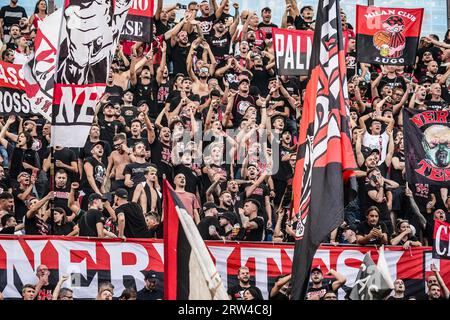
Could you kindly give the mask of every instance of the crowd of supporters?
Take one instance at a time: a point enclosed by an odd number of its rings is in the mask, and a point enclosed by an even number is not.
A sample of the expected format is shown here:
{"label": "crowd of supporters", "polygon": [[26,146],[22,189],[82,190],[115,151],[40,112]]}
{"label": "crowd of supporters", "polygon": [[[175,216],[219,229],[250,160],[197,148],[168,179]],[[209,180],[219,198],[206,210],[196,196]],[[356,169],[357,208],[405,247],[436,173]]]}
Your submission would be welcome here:
{"label": "crowd of supporters", "polygon": [[[1,234],[79,236],[119,238],[163,238],[162,179],[168,179],[205,240],[221,240],[294,242],[297,222],[290,209],[297,141],[308,76],[294,77],[277,74],[272,38],[272,27],[314,31],[315,8],[309,6],[299,7],[295,0],[286,0],[284,17],[279,25],[273,23],[270,7],[256,13],[227,0],[218,3],[214,0],[164,6],[163,0],[158,0],[154,17],[153,41],[149,43],[120,41],[107,80],[107,87],[84,147],[75,149],[57,145],[51,150],[51,124],[40,116],[0,115],[0,200]],[[334,244],[397,245],[406,248],[432,244],[434,220],[449,221],[450,197],[447,188],[438,188],[425,184],[410,185],[406,183],[404,138],[402,108],[449,110],[450,29],[443,40],[431,34],[421,38],[414,66],[371,65],[357,62],[356,41],[353,26],[347,23],[346,13],[341,11],[342,28],[349,33],[346,56],[351,136],[358,167],[356,173],[358,188],[357,197],[345,208],[345,221],[323,241]],[[37,1],[35,13],[29,17],[16,0],[0,9],[2,45],[1,61],[24,65],[33,50],[36,33],[47,14],[47,0]],[[99,294],[99,299],[111,296],[112,289],[106,285]],[[153,295],[150,274],[146,282],[147,294]],[[62,299],[71,293],[63,290],[56,297]],[[36,288],[24,287],[24,296]],[[126,296],[136,297],[136,292],[126,292]]]}

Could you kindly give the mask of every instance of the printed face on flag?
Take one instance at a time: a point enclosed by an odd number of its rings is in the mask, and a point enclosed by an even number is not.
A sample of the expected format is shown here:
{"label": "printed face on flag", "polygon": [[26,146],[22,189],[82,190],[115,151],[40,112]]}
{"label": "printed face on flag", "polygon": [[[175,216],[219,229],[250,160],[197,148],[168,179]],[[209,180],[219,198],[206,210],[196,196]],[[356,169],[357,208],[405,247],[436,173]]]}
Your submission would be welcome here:
{"label": "printed face on flag", "polygon": [[448,111],[444,110],[433,110],[421,111],[410,109],[404,109],[404,116],[405,134],[404,138],[406,154],[406,159],[407,175],[409,183],[427,183],[444,187],[448,186],[450,179],[450,116]]}
{"label": "printed face on flag", "polygon": [[423,9],[389,8],[357,5],[357,46],[358,60],[361,62],[381,64],[400,65],[406,65],[414,63],[416,49],[420,34],[423,14]]}

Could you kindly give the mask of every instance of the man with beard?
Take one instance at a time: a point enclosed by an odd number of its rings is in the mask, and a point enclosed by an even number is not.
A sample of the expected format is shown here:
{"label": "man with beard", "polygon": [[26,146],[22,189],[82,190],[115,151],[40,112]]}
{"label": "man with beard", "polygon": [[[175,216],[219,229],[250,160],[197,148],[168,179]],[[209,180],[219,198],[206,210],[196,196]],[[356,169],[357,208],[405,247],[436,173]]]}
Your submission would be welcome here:
{"label": "man with beard", "polygon": [[[131,148],[135,145],[140,142],[144,144],[148,152],[150,150],[150,146],[147,137],[144,138],[142,135],[143,130],[143,127],[142,122],[138,119],[133,119],[131,122],[130,131],[131,137],[127,139],[127,145],[130,149]],[[148,156],[145,157],[148,158]]]}
{"label": "man with beard", "polygon": [[388,233],[386,225],[380,221],[380,210],[376,207],[373,206],[368,208],[366,212],[366,220],[359,223],[357,227],[357,243],[360,245],[367,245],[365,244],[374,245],[382,245],[388,243]]}
{"label": "man with beard", "polygon": [[265,219],[258,215],[261,206],[259,201],[253,198],[249,198],[244,201],[243,209],[240,209],[240,214],[242,222],[242,226],[245,231],[242,240],[245,241],[254,241],[256,242],[263,241],[265,237]]}
{"label": "man with beard", "polygon": [[100,140],[106,141],[110,147],[113,145],[113,139],[116,134],[121,133],[125,133],[125,126],[119,121],[115,119],[115,112],[114,105],[109,102],[104,105],[103,110],[104,120],[99,119],[100,131]]}
{"label": "man with beard", "polygon": [[18,5],[18,0],[10,0],[10,4],[3,6],[0,10],[0,39],[6,42],[9,40],[7,35],[9,34],[10,29],[14,24],[18,24],[22,18],[27,18],[27,14],[24,8]]}
{"label": "man with beard", "polygon": [[109,72],[107,77],[106,84],[105,95],[107,95],[109,101],[114,104],[117,103],[121,103],[124,89],[120,86],[115,84],[116,76],[117,78],[120,74],[120,69],[118,64],[114,62],[113,62],[111,66],[110,72]]}
{"label": "man with beard", "polygon": [[401,279],[396,279],[394,282],[394,294],[390,296],[387,300],[406,300],[405,293],[405,285],[403,280]]}
{"label": "man with beard", "polygon": [[55,179],[55,186],[54,207],[56,208],[58,207],[64,209],[68,217],[71,216],[71,210],[68,205],[69,194],[70,190],[70,184],[68,184],[68,175],[64,169],[60,169],[56,172]]}
{"label": "man with beard", "polygon": [[13,213],[15,212],[14,207],[14,197],[11,193],[7,191],[2,191],[4,192],[0,193],[0,215],[8,213]]}
{"label": "man with beard", "polygon": [[238,7],[236,10],[234,23],[231,25],[229,31],[227,29],[225,25],[225,21],[223,18],[217,19],[214,23],[213,28],[214,32],[208,40],[211,50],[216,60],[217,64],[217,69],[223,67],[225,60],[225,56],[229,54],[231,40],[234,36],[237,30],[237,27],[239,23],[239,12]]}
{"label": "man with beard", "polygon": [[197,197],[193,194],[189,192],[185,191],[186,181],[185,174],[179,173],[174,177],[175,191],[183,204],[183,205],[187,212],[193,219],[197,226],[200,221],[199,212],[200,206]]}
{"label": "man with beard", "polygon": [[346,278],[341,274],[333,269],[330,269],[327,275],[333,276],[335,280],[329,283],[325,283],[323,277],[323,273],[321,269],[315,266],[311,271],[311,278],[312,284],[307,290],[305,298],[307,300],[321,300],[328,291],[338,292],[337,290],[346,283]]}
{"label": "man with beard", "polygon": [[105,143],[102,141],[97,141],[93,146],[91,150],[91,154],[92,156],[85,159],[83,166],[84,169],[80,185],[80,187],[84,193],[84,195],[81,206],[83,210],[87,210],[89,197],[93,192],[100,195],[104,193],[104,182],[106,169],[104,165],[101,161],[104,151],[104,147]]}
{"label": "man with beard", "polygon": [[211,35],[213,28],[213,22],[222,16],[225,4],[222,2],[221,6],[217,10],[216,12],[211,13],[211,7],[210,3],[206,0],[202,0],[199,6],[200,11],[202,16],[194,18],[199,22],[199,24],[202,34],[205,39],[209,39]]}
{"label": "man with beard", "polygon": [[149,133],[153,132],[152,138],[150,138],[150,134],[148,140],[150,144],[151,156],[151,162],[157,166],[158,170],[158,176],[162,186],[162,177],[164,173],[169,181],[172,177],[172,166],[171,155],[172,151],[171,138],[171,132],[168,127],[164,127],[159,130],[159,138],[155,140],[154,129],[151,125]]}
{"label": "man with beard", "polygon": [[103,209],[103,203],[102,196],[97,193],[93,193],[88,196],[84,196],[88,199],[88,208],[87,212],[83,210],[79,210],[78,214],[80,217],[78,221],[79,232],[79,236],[95,237],[102,238],[106,236],[106,230],[104,229],[105,219],[102,213]]}
{"label": "man with beard", "polygon": [[170,119],[172,116],[172,114],[179,114],[181,107],[191,103],[199,104],[200,100],[199,95],[192,93],[192,81],[190,77],[185,77],[182,82],[182,90],[178,93],[175,94],[170,103],[169,111],[170,113]]}
{"label": "man with beard", "polygon": [[426,300],[449,300],[444,298],[441,295],[441,287],[437,284],[433,284],[429,286],[428,295],[428,299]]}
{"label": "man with beard", "polygon": [[187,31],[181,31],[177,34],[174,34],[171,40],[172,53],[173,65],[173,73],[176,74],[181,73],[188,77],[188,72],[186,63],[191,44],[190,44]]}
{"label": "man with beard", "polygon": [[281,143],[279,146],[279,151],[278,158],[273,161],[279,161],[278,170],[272,176],[274,187],[275,199],[274,197],[275,210],[280,204],[282,199],[288,185],[288,181],[291,176],[293,171],[290,162],[290,158],[292,150],[291,142],[292,138],[291,134],[288,130],[284,130],[281,134]]}
{"label": "man with beard", "polygon": [[[95,123],[91,126],[90,130],[89,135],[86,142],[84,147],[80,150],[79,163],[79,167],[83,166],[82,165],[82,161],[86,158],[90,156],[93,145],[99,141],[100,141],[100,126]],[[108,162],[108,158],[111,153],[111,148],[110,144],[105,141],[102,142],[106,143],[104,145],[104,153],[102,157],[102,163],[106,166]]]}
{"label": "man with beard", "polygon": [[15,188],[13,188],[13,194],[15,202],[14,204],[15,212],[15,216],[18,223],[23,222],[24,217],[27,211],[26,201],[32,198],[38,197],[34,190],[35,190],[36,177],[34,175],[30,177],[30,175],[26,172],[22,172],[18,175],[17,180],[19,185]]}
{"label": "man with beard", "polygon": [[201,236],[203,240],[220,240],[221,238],[219,234],[219,227],[218,214],[217,207],[214,202],[207,202],[203,204],[202,209],[204,216],[199,223],[197,227]]}
{"label": "man with beard", "polygon": [[278,28],[278,26],[271,21],[272,19],[272,10],[268,7],[266,7],[261,10],[262,23],[261,21],[257,27],[266,33],[268,39],[272,39],[272,28]]}
{"label": "man with beard", "polygon": [[125,177],[124,183],[130,195],[132,195],[136,186],[141,183],[146,181],[145,175],[146,171],[150,164],[145,160],[147,151],[143,142],[139,142],[133,146],[133,151],[134,159],[132,159],[132,162],[127,164],[124,169],[123,173]]}
{"label": "man with beard", "polygon": [[267,185],[266,181],[267,175],[265,172],[261,174],[256,164],[249,164],[247,167],[248,179],[252,184],[246,187],[245,188],[245,198],[247,199],[252,198],[258,201],[261,207],[257,209],[259,209],[258,215],[262,217],[266,223],[269,229],[272,225],[272,211],[270,203],[270,191]]}
{"label": "man with beard", "polygon": [[196,167],[194,167],[193,162],[192,153],[193,151],[189,149],[189,144],[181,157],[181,163],[174,167],[174,174],[183,173],[186,179],[186,186],[185,191],[198,195],[199,189],[200,184],[201,186],[201,170]]}
{"label": "man with beard", "polygon": [[269,81],[274,80],[276,84],[276,79],[270,78],[275,75],[274,66],[275,68],[275,61],[274,56],[266,52],[260,53],[262,55],[251,52],[248,60],[247,58],[247,65],[250,69],[253,75],[252,82],[251,84],[259,89],[261,96],[266,97],[269,93]]}
{"label": "man with beard", "polygon": [[243,266],[238,269],[237,279],[239,280],[239,284],[228,289],[228,294],[230,299],[233,300],[243,300],[244,298],[243,294],[245,290],[249,288],[253,288],[258,291],[259,291],[261,297],[262,295],[261,290],[257,287],[251,285],[250,282],[251,279],[250,272],[248,268],[248,267]]}
{"label": "man with beard", "polygon": [[151,103],[156,107],[151,109],[156,109],[154,113],[153,110],[149,116],[154,119],[156,119],[158,113],[163,109],[166,102],[169,96],[170,90],[171,92],[169,77],[169,70],[167,66],[167,46],[166,42],[163,42],[161,50],[162,54],[161,62],[160,66],[156,69],[156,77],[152,80],[151,84],[152,88],[152,99]]}

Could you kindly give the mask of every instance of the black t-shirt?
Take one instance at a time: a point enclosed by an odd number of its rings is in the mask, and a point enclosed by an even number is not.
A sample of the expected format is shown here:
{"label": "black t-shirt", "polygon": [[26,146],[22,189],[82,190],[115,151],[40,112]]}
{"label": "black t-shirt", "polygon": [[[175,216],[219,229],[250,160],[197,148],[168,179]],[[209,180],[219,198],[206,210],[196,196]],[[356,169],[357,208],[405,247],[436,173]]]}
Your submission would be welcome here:
{"label": "black t-shirt", "polygon": [[[399,170],[395,169],[392,165],[391,172],[391,179],[401,185],[405,185],[405,179],[404,179],[402,174],[402,170]],[[393,156],[394,157],[398,158],[400,162],[405,162],[405,157],[404,153],[399,151],[400,152],[395,152]]]}
{"label": "black t-shirt", "polygon": [[[105,177],[106,169],[103,163],[92,157],[89,157],[83,162],[88,163],[92,166],[93,170],[93,175],[97,188],[100,189],[103,183]],[[87,194],[93,193],[94,191],[91,187],[87,179],[87,175],[84,169],[80,185],[80,188]]]}
{"label": "black t-shirt", "polygon": [[[278,156],[279,166],[278,170],[273,176],[272,174],[272,179],[278,180],[282,180],[286,181],[291,177],[292,173],[292,168],[290,164],[289,160],[285,161],[282,160],[283,157],[291,153],[290,149],[287,148],[282,145],[281,145],[279,141],[277,141],[279,145],[279,152]],[[275,154],[274,157],[276,156]]]}
{"label": "black t-shirt", "polygon": [[14,188],[13,187],[12,194],[14,198],[14,207],[15,217],[17,222],[20,223],[22,222],[27,211],[28,210],[26,205],[24,201],[20,200],[17,196],[25,191],[18,186]]}
{"label": "black t-shirt", "polygon": [[110,146],[110,148],[113,144],[113,137],[119,133],[125,133],[125,127],[120,121],[114,120],[112,122],[108,122],[104,120],[100,122],[100,140],[107,141]]}
{"label": "black t-shirt", "polygon": [[134,187],[135,186],[140,183],[145,181],[145,170],[149,167],[150,163],[146,162],[144,163],[130,163],[125,166],[123,174],[126,175],[126,174],[130,174],[131,175],[131,179],[134,183]]}
{"label": "black t-shirt", "polygon": [[37,294],[35,299],[38,300],[53,300],[53,292],[55,289],[56,285],[54,284],[49,283],[48,285],[43,286]]}
{"label": "black t-shirt", "polygon": [[16,180],[18,175],[22,172],[26,172],[32,175],[32,170],[23,168],[23,162],[24,162],[33,166],[39,168],[40,162],[37,152],[31,149],[23,149],[15,147],[9,142],[7,146],[7,151],[10,156],[10,164],[9,175],[12,181]]}
{"label": "black t-shirt", "polygon": [[55,235],[65,236],[72,232],[75,225],[73,222],[69,222],[60,225],[54,224],[52,234]]}
{"label": "black t-shirt", "polygon": [[263,240],[264,236],[264,231],[265,227],[264,224],[264,220],[262,217],[258,216],[253,219],[252,219],[248,222],[254,222],[258,225],[258,229],[247,229],[244,236],[243,241],[254,241],[258,242]]}
{"label": "black t-shirt", "polygon": [[51,226],[35,215],[30,219],[25,216],[24,218],[25,230],[25,234],[28,235],[46,235],[50,234],[50,227]]}
{"label": "black t-shirt", "polygon": [[9,5],[5,5],[7,6],[3,6],[0,10],[0,18],[2,18],[4,23],[3,28],[4,35],[8,35],[10,31],[11,26],[14,24],[19,24],[20,19],[24,17],[26,18],[28,17],[26,12],[24,8],[18,5],[16,7],[12,7]]}
{"label": "black t-shirt", "polygon": [[58,188],[55,184],[55,190],[54,188],[55,193],[54,202],[54,206],[55,208],[59,207],[64,209],[67,215],[69,216],[71,215],[71,211],[68,205],[68,197],[70,190],[71,189],[69,184],[68,184],[63,188]]}
{"label": "black t-shirt", "polygon": [[136,107],[134,106],[122,106],[121,109],[121,114],[125,120],[126,126],[131,127],[131,121],[135,119],[138,115],[138,112]]}
{"label": "black t-shirt", "polygon": [[196,20],[201,22],[199,24],[202,31],[203,35],[205,39],[208,39],[213,32],[214,32],[213,28],[213,24],[215,20],[216,19],[215,14],[213,14],[207,17],[197,17]]}
{"label": "black t-shirt", "polygon": [[[54,157],[55,161],[58,160],[69,166],[71,165],[71,162],[77,162],[77,158],[74,151],[73,151],[68,148],[64,147],[63,149],[59,150],[54,149]],[[71,182],[78,181],[78,178],[79,174],[69,170],[62,168],[67,172],[70,183]]]}
{"label": "black t-shirt", "polygon": [[[379,203],[374,200],[368,195],[367,196],[367,206],[369,207],[373,206],[377,207],[380,211],[380,219],[383,220],[389,220],[389,212],[387,204],[386,189],[384,189],[384,198],[383,202]],[[372,190],[378,191],[377,187],[372,185],[370,183],[366,185],[367,193],[369,193],[369,191],[374,191]]]}
{"label": "black t-shirt", "polygon": [[269,91],[268,87],[269,81],[269,79],[273,76],[266,69],[263,65],[262,70],[253,68],[250,71],[252,72],[253,76],[251,83],[252,85],[257,87],[260,91],[261,92],[261,96],[265,97],[268,95]]}
{"label": "black t-shirt", "polygon": [[[87,157],[91,157],[91,152],[93,144],[90,140],[89,137],[86,142],[84,148],[80,149],[80,153],[79,157],[83,160],[87,158]],[[106,167],[108,164],[108,158],[112,151],[110,144],[105,141],[104,152],[102,158],[102,162]]]}
{"label": "black t-shirt", "polygon": [[152,88],[151,81],[147,84],[142,84],[141,79],[138,79],[138,81],[136,85],[135,85],[133,89],[134,97],[133,104],[136,105],[142,100],[149,101],[155,100],[152,97]]}
{"label": "black t-shirt", "polygon": [[214,229],[218,234],[219,230],[218,218],[214,217],[208,216],[209,217],[204,217],[199,223],[197,226],[198,229],[200,234],[201,235],[203,240],[217,240],[217,237],[210,234],[210,228],[213,233]]}
{"label": "black t-shirt", "polygon": [[[359,235],[363,236],[367,236],[373,228],[381,228],[381,232],[384,233],[388,234],[386,225],[382,222],[378,222],[378,224],[374,226],[369,225],[367,221],[363,221],[358,224],[356,234]],[[377,238],[376,239],[372,239],[366,244],[373,245],[380,245],[382,244],[381,239]],[[389,234],[388,237],[389,239]]]}
{"label": "black t-shirt", "polygon": [[[230,297],[231,295],[231,300],[244,300],[244,295],[243,295],[245,290],[248,289],[247,287],[242,287],[239,284],[229,288],[227,292]],[[260,289],[259,288],[254,286],[250,286],[249,288],[253,288],[254,289],[257,291],[259,291],[261,297],[263,296]]]}
{"label": "black t-shirt", "polygon": [[310,299],[314,296],[319,296],[320,299],[322,299],[325,295],[327,291],[332,291],[332,283],[328,283],[324,284],[321,284],[323,285],[319,288],[314,288],[310,286],[307,290],[307,292],[305,298],[307,300],[312,300]]}
{"label": "black t-shirt", "polygon": [[163,25],[165,24],[160,21],[162,20],[159,20],[155,19],[156,32],[156,36],[159,36],[165,34],[166,32],[170,30],[170,29],[169,25]]}
{"label": "black t-shirt", "polygon": [[212,51],[213,55],[221,60],[223,60],[225,55],[229,54],[229,52],[231,41],[231,36],[229,32],[226,32],[226,33],[219,37],[217,36],[213,33],[209,39],[208,42]]}
{"label": "black t-shirt", "polygon": [[181,73],[185,75],[186,76],[188,76],[186,60],[190,49],[190,45],[189,45],[185,47],[177,44],[172,48],[173,68],[173,73],[176,74]]}
{"label": "black t-shirt", "polygon": [[250,95],[246,97],[244,97],[239,94],[237,94],[234,100],[232,112],[233,118],[233,127],[236,128],[238,127],[242,120],[248,107],[257,105],[254,97]]}
{"label": "black t-shirt", "polygon": [[142,211],[142,207],[138,204],[133,202],[129,202],[120,206],[115,210],[117,215],[123,213],[125,217],[125,221],[124,236],[128,238],[150,238],[151,236],[150,232],[147,227],[144,215]]}
{"label": "black t-shirt", "polygon": [[426,100],[425,103],[428,109],[439,110],[439,111],[444,109],[448,107],[448,103],[446,103],[442,100],[438,101]]}
{"label": "black t-shirt", "polygon": [[380,82],[379,88],[380,88],[386,84],[389,84],[391,88],[391,89],[395,89],[396,87],[400,87],[404,90],[406,90],[406,83],[403,77],[401,76],[396,76],[396,77],[392,79],[387,76],[383,76]]}
{"label": "black t-shirt", "polygon": [[162,83],[159,85],[156,79],[153,79],[151,83],[153,95],[153,100],[156,100],[158,108],[157,109],[158,112],[154,112],[153,116],[155,115],[157,116],[162,109],[163,109],[164,105],[168,98],[170,93],[170,82]]}
{"label": "black t-shirt", "polygon": [[79,232],[79,236],[94,237],[98,237],[97,228],[97,223],[101,223],[104,225],[105,221],[102,212],[96,209],[91,209],[86,212],[82,210],[81,214],[82,214],[78,221]]}
{"label": "black t-shirt", "polygon": [[169,180],[172,175],[171,150],[171,146],[161,142],[157,137],[151,145],[150,144],[151,150],[151,162],[155,164],[158,168],[158,176],[161,177],[164,172]]}
{"label": "black t-shirt", "polygon": [[151,301],[156,300],[161,300],[164,298],[164,294],[159,290],[150,291],[148,290],[144,287],[143,289],[137,292],[137,300],[147,300]]}
{"label": "black t-shirt", "polygon": [[278,28],[278,26],[277,25],[273,23],[267,24],[263,22],[261,22],[258,24],[258,28],[266,33],[267,40],[272,38],[272,28]]}

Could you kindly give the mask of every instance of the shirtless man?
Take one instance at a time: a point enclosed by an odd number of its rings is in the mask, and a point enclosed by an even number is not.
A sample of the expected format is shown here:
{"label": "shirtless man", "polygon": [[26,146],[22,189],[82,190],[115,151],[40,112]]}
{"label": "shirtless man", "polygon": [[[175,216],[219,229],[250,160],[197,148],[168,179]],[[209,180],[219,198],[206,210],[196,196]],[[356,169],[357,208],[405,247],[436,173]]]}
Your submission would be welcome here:
{"label": "shirtless man", "polygon": [[[194,80],[193,81],[192,90],[194,94],[198,94],[200,97],[209,95],[209,89],[207,81],[209,77],[215,73],[216,60],[214,56],[208,43],[200,38],[198,38],[192,43],[191,48],[188,55],[187,62],[187,67],[190,78]],[[192,65],[193,57],[196,53],[197,48],[201,45],[203,46],[203,59],[197,62],[198,71],[194,71]],[[212,64],[207,65],[206,63],[208,55]]]}
{"label": "shirtless man", "polygon": [[127,148],[126,141],[126,135],[122,133],[115,136],[113,142],[114,146],[114,150],[108,159],[108,165],[107,169],[106,176],[111,178],[111,192],[119,188],[124,188],[125,184],[124,183],[125,177],[123,172],[126,165],[132,162],[132,152]]}

